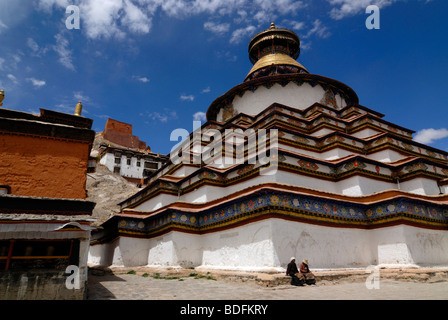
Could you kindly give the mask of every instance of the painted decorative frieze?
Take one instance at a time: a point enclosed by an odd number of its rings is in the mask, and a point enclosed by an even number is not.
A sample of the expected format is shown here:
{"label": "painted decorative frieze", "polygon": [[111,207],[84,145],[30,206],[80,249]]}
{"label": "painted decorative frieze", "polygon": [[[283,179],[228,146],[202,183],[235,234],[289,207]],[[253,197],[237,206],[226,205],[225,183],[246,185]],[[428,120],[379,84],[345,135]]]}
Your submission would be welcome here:
{"label": "painted decorative frieze", "polygon": [[222,116],[223,121],[225,122],[232,118],[236,115],[237,115],[237,111],[234,108],[232,104],[228,104],[222,108],[223,113]]}
{"label": "painted decorative frieze", "polygon": [[327,89],[324,94],[320,102],[321,104],[337,109],[339,109],[334,92],[330,89]]}
{"label": "painted decorative frieze", "polygon": [[221,205],[215,208],[196,213],[168,210],[163,214],[153,217],[142,219],[123,217],[118,221],[118,228],[124,232],[131,230],[135,232],[140,232],[150,236],[152,232],[165,227],[183,227],[198,232],[212,228],[218,228],[232,224],[239,221],[248,220],[269,213],[279,217],[286,216],[292,219],[301,217],[318,222],[334,223],[366,227],[396,219],[405,219],[417,223],[438,226],[442,226],[448,224],[448,207],[444,205],[438,205],[433,203],[401,197],[370,204],[353,203],[346,201],[326,199],[313,196],[279,192],[266,191],[261,194],[252,195],[236,201]]}

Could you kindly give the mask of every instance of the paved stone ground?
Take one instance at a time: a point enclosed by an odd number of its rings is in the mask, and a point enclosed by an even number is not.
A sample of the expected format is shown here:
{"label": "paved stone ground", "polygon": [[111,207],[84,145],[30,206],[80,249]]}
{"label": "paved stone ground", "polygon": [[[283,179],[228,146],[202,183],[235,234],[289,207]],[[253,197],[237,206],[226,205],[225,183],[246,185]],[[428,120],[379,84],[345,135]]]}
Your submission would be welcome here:
{"label": "paved stone ground", "polygon": [[[133,274],[128,274],[128,269],[114,272],[90,272],[89,277],[87,299],[92,300],[238,300],[301,300],[305,299],[320,300],[448,300],[448,270],[411,272],[399,270],[394,273],[387,271],[380,272],[379,282],[379,288],[368,289],[366,285],[366,273],[354,272],[343,275],[318,273],[316,285],[297,287],[289,285],[287,278],[280,275],[246,275],[227,273],[204,273],[198,274],[193,270],[179,270],[169,273],[139,270]],[[267,281],[258,281],[260,278]]]}

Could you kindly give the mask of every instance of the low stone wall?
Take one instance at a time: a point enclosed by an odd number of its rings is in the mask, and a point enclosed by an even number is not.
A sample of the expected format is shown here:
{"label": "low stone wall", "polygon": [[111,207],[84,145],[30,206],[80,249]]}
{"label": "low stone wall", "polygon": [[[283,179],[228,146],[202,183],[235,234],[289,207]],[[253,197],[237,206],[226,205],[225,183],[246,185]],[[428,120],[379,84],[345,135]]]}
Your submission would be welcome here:
{"label": "low stone wall", "polygon": [[36,271],[4,271],[0,272],[0,300],[81,300],[86,298],[86,288],[85,284],[81,282],[80,289],[67,289],[66,285],[67,275],[62,271],[34,270]]}
{"label": "low stone wall", "polygon": [[[273,287],[286,285],[290,285],[290,277],[282,273],[241,272],[221,270],[200,270],[171,267],[164,267],[158,268],[150,267],[120,268],[105,268],[95,267],[90,269],[91,274],[96,275],[102,275],[108,272],[118,275],[120,274],[133,273],[137,275],[147,274],[151,276],[157,275],[157,277],[187,277],[196,274],[212,278],[219,281],[236,282],[265,287]],[[380,279],[385,279],[401,281],[428,282],[428,283],[444,281],[448,281],[448,268],[379,268],[376,270]],[[331,285],[346,282],[365,282],[373,273],[364,269],[350,270],[342,270],[313,271],[317,282],[318,283]]]}

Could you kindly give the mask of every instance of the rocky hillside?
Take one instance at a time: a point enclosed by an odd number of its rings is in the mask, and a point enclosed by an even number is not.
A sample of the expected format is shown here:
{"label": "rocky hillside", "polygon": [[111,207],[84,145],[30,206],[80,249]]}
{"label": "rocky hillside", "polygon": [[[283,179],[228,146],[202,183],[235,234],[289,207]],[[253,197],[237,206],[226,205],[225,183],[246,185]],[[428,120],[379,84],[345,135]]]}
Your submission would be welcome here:
{"label": "rocky hillside", "polygon": [[[119,203],[131,196],[140,190],[135,184],[129,182],[118,174],[112,172],[106,167],[98,163],[97,168],[95,173],[88,173],[86,187],[88,196],[87,200],[97,203],[92,214],[98,220],[91,225],[98,226],[120,211]],[[96,135],[92,150],[91,155],[96,156],[100,143],[110,143],[109,141],[105,140],[98,134]]]}
{"label": "rocky hillside", "polygon": [[140,190],[135,184],[129,182],[119,175],[111,172],[104,166],[98,163],[96,173],[87,173],[87,182],[86,186],[88,195],[87,200],[95,202],[96,205],[93,211],[93,216],[98,219],[93,225],[94,226],[99,225],[120,211],[119,203],[131,196]]}
{"label": "rocky hillside", "polygon": [[92,226],[98,226],[111,217],[116,213],[120,212],[120,206],[117,204],[124,200],[125,200],[140,190],[135,184],[129,182],[119,175],[109,171],[105,166],[98,163],[96,173],[87,173],[87,200],[95,202],[97,203],[93,212],[93,216],[98,219]]}

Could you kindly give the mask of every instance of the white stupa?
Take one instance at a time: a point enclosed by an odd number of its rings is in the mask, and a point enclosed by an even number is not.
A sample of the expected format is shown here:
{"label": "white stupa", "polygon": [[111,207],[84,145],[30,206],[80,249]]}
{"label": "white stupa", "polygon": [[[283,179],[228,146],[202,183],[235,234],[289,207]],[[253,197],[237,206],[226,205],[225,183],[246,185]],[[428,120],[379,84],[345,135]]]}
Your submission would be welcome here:
{"label": "white stupa", "polygon": [[[147,180],[145,188],[122,203],[122,211],[104,224],[104,230],[94,235],[89,257],[91,264],[111,266],[172,266],[262,271],[283,270],[291,257],[308,258],[313,269],[356,268],[372,265],[395,266],[433,266],[448,265],[448,178],[447,152],[412,141],[413,131],[384,120],[382,114],[361,105],[355,92],[345,84],[310,72],[296,61],[300,52],[300,41],[295,32],[272,26],[255,35],[249,43],[249,56],[254,65],[243,82],[215,100],[208,109],[206,123],[179,147],[179,158],[168,163]],[[236,133],[240,137],[229,144],[232,148],[218,148],[229,134]],[[244,161],[217,161],[217,159],[240,160]],[[267,133],[265,141],[259,132]],[[194,136],[202,133],[198,142]]]}

